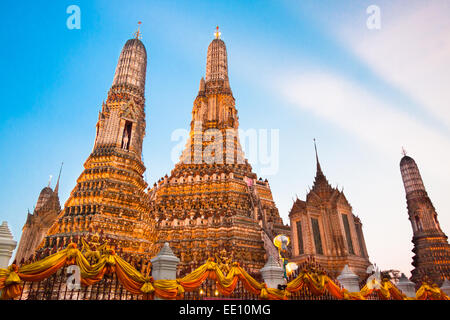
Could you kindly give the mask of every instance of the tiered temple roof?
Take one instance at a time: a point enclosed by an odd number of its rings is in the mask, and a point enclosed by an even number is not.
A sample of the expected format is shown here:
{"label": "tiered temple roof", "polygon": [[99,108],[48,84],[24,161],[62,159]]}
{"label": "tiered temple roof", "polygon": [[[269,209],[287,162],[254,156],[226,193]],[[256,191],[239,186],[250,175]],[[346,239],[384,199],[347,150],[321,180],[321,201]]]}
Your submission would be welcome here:
{"label": "tiered temple roof", "polygon": [[28,212],[26,221],[22,229],[22,233],[15,257],[16,262],[20,263],[28,259],[33,255],[48,231],[55,221],[61,210],[61,208],[58,194],[61,170],[54,190],[51,189],[50,184],[46,187],[42,189],[39,196],[35,207],[32,213]]}
{"label": "tiered temple roof", "polygon": [[366,268],[370,264],[364,238],[360,219],[353,214],[351,206],[347,200],[343,191],[331,186],[322,170],[315,145],[316,157],[316,174],[313,186],[306,197],[306,201],[296,199],[289,214],[290,218],[293,246],[293,256],[292,260],[298,263],[303,263],[312,257],[331,274],[337,276],[346,264],[361,278],[366,275]]}

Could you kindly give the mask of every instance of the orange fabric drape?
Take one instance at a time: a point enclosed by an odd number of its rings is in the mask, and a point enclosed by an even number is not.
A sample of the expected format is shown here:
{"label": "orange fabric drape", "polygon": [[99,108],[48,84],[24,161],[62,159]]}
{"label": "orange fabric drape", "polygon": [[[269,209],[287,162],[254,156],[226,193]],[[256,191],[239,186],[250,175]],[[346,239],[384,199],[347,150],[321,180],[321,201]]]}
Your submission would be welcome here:
{"label": "orange fabric drape", "polygon": [[66,265],[67,258],[63,258],[54,265],[47,269],[37,273],[33,274],[27,274],[19,272],[18,274],[22,281],[28,281],[37,282],[47,278],[58,271],[61,268]]}
{"label": "orange fabric drape", "polygon": [[254,294],[260,294],[263,287],[263,285],[258,282],[252,277],[243,269],[239,266],[238,267],[239,272],[240,270],[239,277],[246,290]]}
{"label": "orange fabric drape", "polygon": [[13,299],[21,295],[23,288],[21,285],[12,285],[5,287],[2,291],[2,293],[0,299],[4,300],[8,300]]}
{"label": "orange fabric drape", "polygon": [[426,284],[422,284],[422,285],[416,293],[416,299],[419,300],[450,300],[449,296],[446,295],[441,289],[437,287],[433,287],[425,283]]}
{"label": "orange fabric drape", "polygon": [[334,297],[338,298],[339,299],[344,299],[345,297],[344,291],[332,281],[327,281],[325,285],[326,290]]}
{"label": "orange fabric drape", "polygon": [[5,269],[0,269],[0,289],[2,292],[0,298],[3,300],[12,299],[20,295],[22,292],[21,280],[17,273],[19,268],[14,264]]}
{"label": "orange fabric drape", "polygon": [[116,267],[116,273],[117,277],[120,282],[125,288],[127,290],[131,293],[135,294],[139,294],[143,293],[141,291],[142,283],[139,282],[134,280],[126,274],[124,270],[120,267]]}
{"label": "orange fabric drape", "polygon": [[416,298],[408,298],[391,282],[387,280],[382,281],[376,288],[370,289],[367,285],[358,292],[349,292],[345,289],[341,289],[333,280],[326,275],[304,271],[286,285],[286,290],[281,290],[274,288],[267,288],[266,284],[258,282],[235,262],[225,276],[217,264],[211,258],[203,265],[184,277],[176,280],[155,280],[151,277],[145,277],[130,264],[115,254],[114,250],[108,250],[101,255],[99,260],[96,264],[91,266],[81,252],[77,249],[75,244],[70,244],[67,248],[34,263],[20,267],[12,265],[6,269],[0,269],[0,288],[2,292],[1,299],[13,299],[22,293],[22,281],[40,281],[50,276],[66,265],[75,264],[80,268],[82,285],[89,286],[103,279],[104,275],[115,273],[119,281],[129,293],[143,295],[145,299],[151,299],[155,296],[164,299],[180,299],[184,297],[184,292],[197,290],[207,278],[213,280],[217,283],[217,290],[223,295],[227,296],[233,294],[239,280],[246,290],[257,295],[262,299],[281,300],[287,300],[290,294],[300,291],[306,286],[313,295],[323,295],[327,292],[337,299],[354,300],[364,300],[375,291],[381,299],[410,300],[449,300],[448,296],[437,287],[423,284],[417,292]]}
{"label": "orange fabric drape", "polygon": [[83,284],[85,286],[90,286],[102,280],[104,276],[107,271],[107,269],[108,268],[104,267],[95,275],[90,277],[83,277],[82,275],[80,280],[82,285]]}

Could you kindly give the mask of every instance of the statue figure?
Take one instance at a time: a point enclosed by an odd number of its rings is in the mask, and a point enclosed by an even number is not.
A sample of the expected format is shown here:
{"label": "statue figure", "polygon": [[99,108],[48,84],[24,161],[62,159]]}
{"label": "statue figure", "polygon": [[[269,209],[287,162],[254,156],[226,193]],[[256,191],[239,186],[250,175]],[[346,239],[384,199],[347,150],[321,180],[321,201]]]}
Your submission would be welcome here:
{"label": "statue figure", "polygon": [[216,260],[220,270],[223,272],[221,273],[227,274],[230,270],[230,266],[233,260],[232,255],[228,256],[227,253],[225,249],[224,249],[220,251],[220,255],[216,253],[215,254]]}
{"label": "statue figure", "polygon": [[103,254],[107,248],[108,242],[106,242],[102,244],[100,244],[98,234],[96,234],[92,237],[92,241],[88,244],[82,237],[81,241],[83,246],[81,251],[83,255],[84,255],[91,265],[95,264],[100,260],[101,254]]}
{"label": "statue figure", "polygon": [[127,149],[128,149],[128,145],[129,139],[128,130],[125,130],[124,133],[122,145],[122,148]]}

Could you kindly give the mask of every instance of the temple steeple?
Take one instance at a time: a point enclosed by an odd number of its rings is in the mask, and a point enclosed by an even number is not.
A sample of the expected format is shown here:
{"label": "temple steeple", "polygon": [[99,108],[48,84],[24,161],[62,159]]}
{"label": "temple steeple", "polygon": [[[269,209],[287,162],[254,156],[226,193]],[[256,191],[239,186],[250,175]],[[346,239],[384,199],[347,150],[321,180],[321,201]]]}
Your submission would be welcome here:
{"label": "temple steeple", "polygon": [[[215,162],[221,162],[217,159],[222,159],[222,162],[245,164],[244,155],[239,141],[238,134],[239,120],[234,98],[229,83],[226,45],[224,41],[220,39],[220,33],[217,28],[214,38],[210,44],[207,51],[206,75],[200,79],[199,91],[194,103],[192,112],[191,133],[181,157],[181,162],[186,163],[199,163],[207,159],[204,153],[200,154],[203,150],[207,150]],[[208,129],[216,129],[221,131],[220,135],[216,132],[202,140],[201,133],[205,133]]]}
{"label": "temple steeple", "polygon": [[57,181],[54,191],[55,194],[58,194],[59,190],[59,184],[62,170],[63,166],[64,163],[61,163],[61,165],[59,173],[57,180]]}
{"label": "temple steeple", "polygon": [[316,141],[315,137],[313,140],[314,140],[315,153],[316,157],[316,162],[317,168],[316,175],[322,174],[323,176],[323,174],[320,164],[318,154],[316,142]]}
{"label": "temple steeple", "polygon": [[22,229],[22,233],[18,248],[15,256],[16,262],[20,264],[24,260],[30,258],[38,247],[49,229],[57,219],[58,214],[60,214],[61,210],[58,194],[59,184],[59,175],[58,180],[54,190],[50,189],[51,181],[49,181],[48,186],[42,189],[38,198],[38,200],[32,214],[31,214],[28,209],[26,221]]}
{"label": "temple steeple", "polygon": [[144,45],[140,39],[141,35],[139,30],[135,33],[135,38],[128,40],[123,48],[117,65],[113,82],[113,88],[116,86],[125,85],[135,87],[144,93],[145,89],[147,58],[147,53]]}
{"label": "temple steeple", "polygon": [[300,263],[306,262],[312,256],[333,275],[338,275],[346,264],[361,277],[366,276],[367,266],[370,264],[362,230],[362,223],[353,213],[353,209],[343,193],[330,185],[322,170],[318,155],[316,139],[314,139],[314,146],[316,162],[316,173],[313,186],[306,195],[306,201],[298,199],[295,201],[289,214],[291,225],[293,244],[293,261]]}
{"label": "temple steeple", "polygon": [[415,268],[412,271],[412,281],[417,283],[422,281],[424,276],[426,276],[439,285],[446,279],[450,278],[450,246],[447,241],[447,237],[441,229],[437,216],[437,213],[427,193],[418,167],[414,159],[408,156],[403,152],[404,155],[400,162],[400,168],[406,194],[408,214],[413,230],[414,255],[412,264]]}
{"label": "temple steeple", "polygon": [[312,189],[312,191],[321,196],[325,195],[328,196],[333,192],[333,189],[326,178],[321,168],[320,164],[317,150],[316,139],[314,139],[314,143],[316,160],[316,168],[317,166],[315,180]]}
{"label": "temple steeple", "polygon": [[419,170],[417,165],[414,160],[410,157],[406,155],[406,152],[404,152],[404,155],[401,161],[400,168],[401,166],[401,172],[405,190],[407,196],[411,197],[416,194],[427,195],[426,190]]}
{"label": "temple steeple", "polygon": [[147,56],[145,45],[139,40],[140,34],[139,29],[134,38],[128,40],[124,46],[119,57],[112,86],[108,93],[107,101],[102,106],[102,110],[99,115],[99,120],[97,124],[97,134],[94,146],[94,152],[104,152],[113,150],[124,150],[137,159],[141,160],[143,139],[145,135],[145,84],[146,78]]}
{"label": "temple steeple", "polygon": [[176,255],[180,257],[182,269],[196,267],[210,256],[216,256],[225,252],[251,270],[258,270],[264,266],[266,258],[266,248],[276,250],[270,237],[279,234],[289,234],[289,227],[284,225],[273,200],[269,183],[258,178],[245,157],[239,141],[239,125],[237,108],[229,84],[226,45],[220,37],[220,32],[216,28],[216,33],[207,50],[206,76],[200,80],[198,95],[193,103],[190,135],[179,161],[169,175],[160,179],[149,192],[152,202],[159,232],[158,244],[169,242]]}
{"label": "temple steeple", "polygon": [[65,204],[63,213],[48,232],[44,246],[50,249],[71,237],[78,240],[82,237],[86,239],[101,231],[104,238],[112,244],[119,244],[124,252],[149,259],[154,253],[154,223],[150,216],[150,202],[146,192],[147,184],[143,177],[145,169],[142,159],[142,146],[146,128],[145,113],[145,99],[144,95],[147,60],[146,48],[140,39],[140,29],[133,38],[126,42],[120,54],[112,86],[107,95],[107,100],[102,105],[96,127],[97,131],[93,151],[84,164],[84,169],[77,181],[76,185]]}
{"label": "temple steeple", "polygon": [[217,30],[215,34],[215,38],[209,45],[207,53],[206,74],[205,78],[206,82],[206,86],[212,88],[225,88],[229,89],[228,70],[227,52],[225,42],[219,38],[221,33]]}

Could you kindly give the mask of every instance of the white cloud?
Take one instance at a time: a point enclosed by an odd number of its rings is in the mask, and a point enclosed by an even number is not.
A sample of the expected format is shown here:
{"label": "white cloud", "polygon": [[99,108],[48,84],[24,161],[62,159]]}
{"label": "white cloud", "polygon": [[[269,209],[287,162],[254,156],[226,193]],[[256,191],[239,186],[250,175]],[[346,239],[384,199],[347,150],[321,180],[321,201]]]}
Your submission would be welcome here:
{"label": "white cloud", "polygon": [[[308,112],[354,135],[371,149],[375,149],[385,160],[371,160],[369,166],[359,165],[353,169],[355,173],[362,168],[373,167],[373,172],[365,172],[362,178],[356,178],[358,174],[346,177],[344,184],[353,186],[350,201],[355,204],[356,212],[363,213],[366,239],[371,259],[384,268],[398,268],[409,275],[411,251],[409,239],[411,230],[407,218],[404,193],[401,189],[401,180],[398,165],[400,154],[400,148],[403,144],[410,150],[413,157],[420,158],[419,167],[422,171],[427,173],[425,182],[429,191],[435,187],[432,200],[445,199],[448,190],[443,188],[450,173],[450,168],[439,159],[450,157],[450,140],[435,130],[425,125],[405,112],[400,111],[377,96],[366,90],[359,84],[336,74],[321,72],[307,72],[297,76],[284,75],[276,89],[286,101],[304,112]],[[448,205],[442,201],[438,201],[438,212],[447,212]],[[441,226],[445,229],[449,222],[448,215],[440,215]]]}
{"label": "white cloud", "polygon": [[403,2],[381,4],[382,23],[381,30],[377,31],[343,25],[338,27],[340,37],[343,42],[350,46],[351,50],[371,67],[373,71],[392,85],[400,89],[419,104],[439,121],[450,129],[450,20],[448,16],[450,12],[450,1],[434,1],[408,2],[408,6]]}
{"label": "white cloud", "polygon": [[[440,149],[440,155],[444,157],[450,157],[450,141],[433,128],[425,125],[407,113],[399,110],[374,95],[356,83],[341,76],[330,73],[316,72],[304,73],[300,76],[286,76],[280,79],[278,89],[289,102],[326,120],[343,129],[352,133],[364,142],[369,143],[385,154],[397,159],[402,145],[413,151],[413,156],[416,151],[425,156],[429,155],[427,163],[431,166],[435,158],[435,151]],[[445,168],[434,166],[433,174],[450,176],[450,168]]]}

